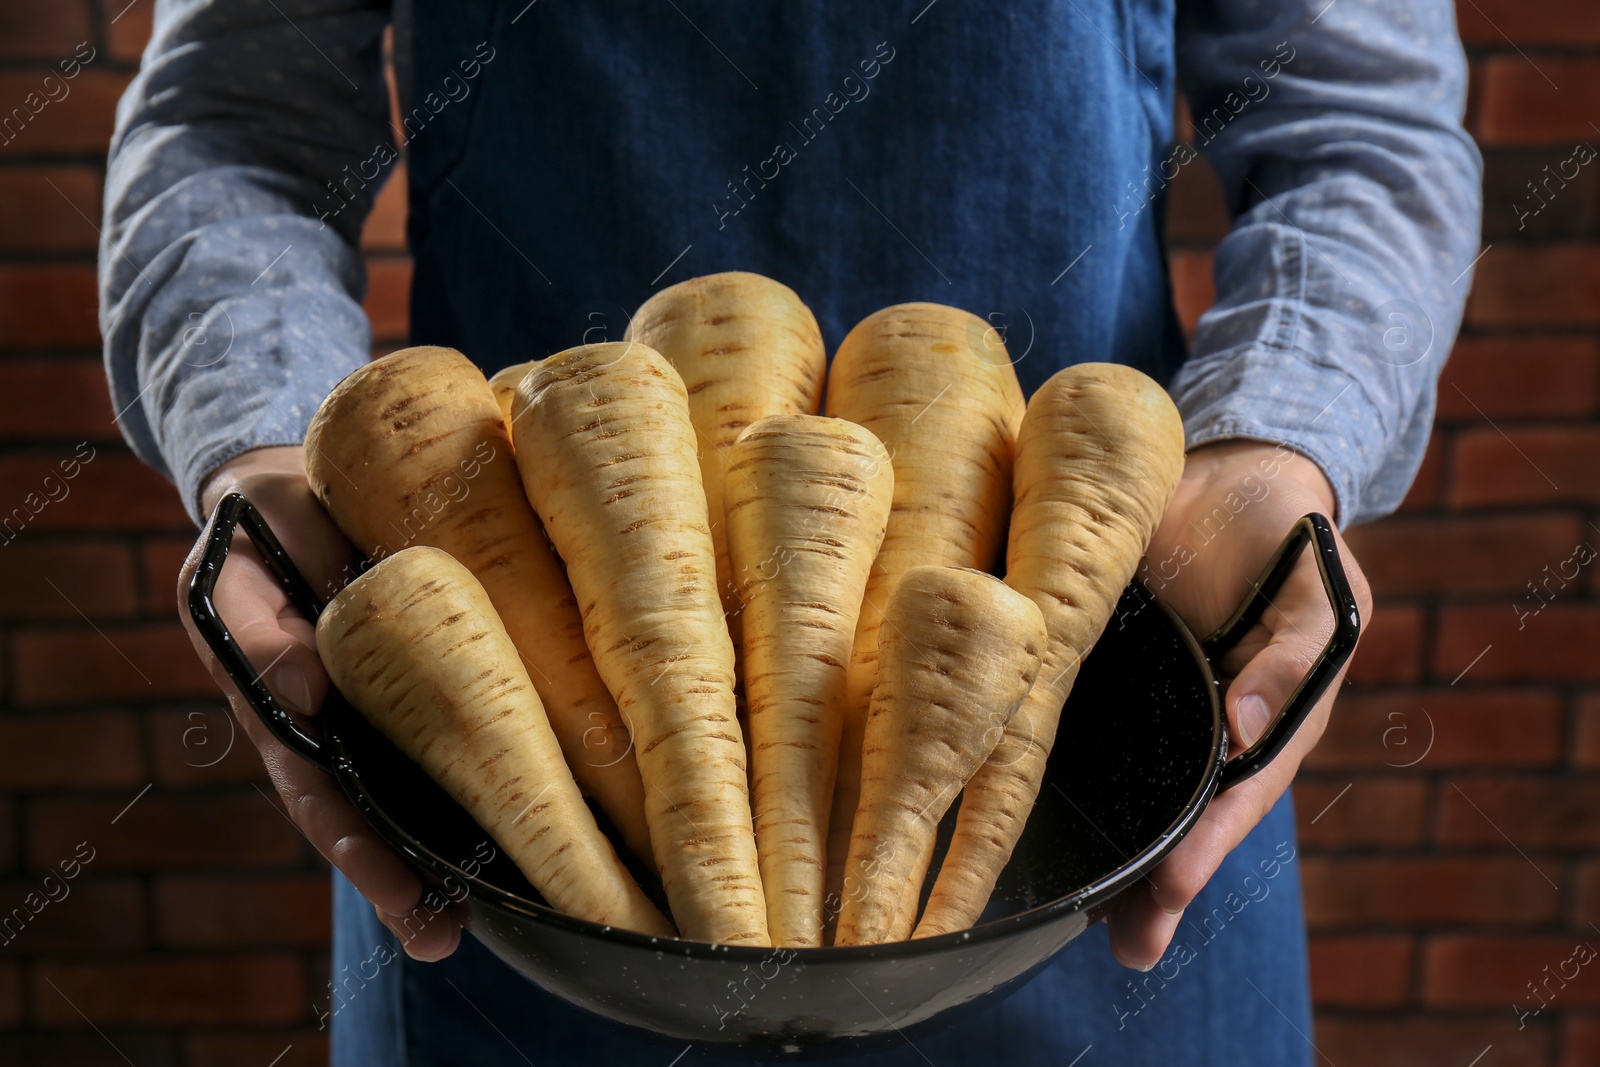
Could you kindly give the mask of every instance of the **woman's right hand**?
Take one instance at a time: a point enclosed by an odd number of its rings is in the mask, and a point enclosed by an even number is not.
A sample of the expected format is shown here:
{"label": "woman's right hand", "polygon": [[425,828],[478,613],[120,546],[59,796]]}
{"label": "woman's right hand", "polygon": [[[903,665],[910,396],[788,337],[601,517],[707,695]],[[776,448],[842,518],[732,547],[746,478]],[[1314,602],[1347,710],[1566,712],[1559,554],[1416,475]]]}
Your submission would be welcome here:
{"label": "woman's right hand", "polygon": [[[369,902],[411,957],[432,962],[449,955],[459,943],[461,923],[454,908],[422,907],[424,887],[418,875],[373,832],[330,775],[292,752],[274,737],[241,696],[198,631],[186,609],[188,589],[203,547],[199,540],[180,571],[178,587],[179,614],[199,656],[229,700],[236,719],[256,747],[292,821],[330,864],[339,869]],[[330,684],[315,647],[314,625],[299,614],[242,530],[236,537],[215,588],[215,605],[247,658],[281,706],[302,719],[316,716]],[[218,469],[203,487],[201,503],[208,516],[225,492],[238,487],[264,516],[294,562],[320,597],[327,600],[354,576],[357,555],[310,492],[300,447],[273,447],[246,452]]]}

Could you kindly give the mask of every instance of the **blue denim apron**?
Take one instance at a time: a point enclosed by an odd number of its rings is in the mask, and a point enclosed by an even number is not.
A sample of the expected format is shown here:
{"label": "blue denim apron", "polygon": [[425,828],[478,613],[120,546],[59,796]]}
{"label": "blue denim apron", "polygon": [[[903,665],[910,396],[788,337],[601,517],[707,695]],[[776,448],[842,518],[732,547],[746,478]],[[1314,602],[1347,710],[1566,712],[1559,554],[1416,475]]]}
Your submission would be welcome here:
{"label": "blue denim apron", "polygon": [[[977,0],[630,4],[615,0],[418,0],[399,36],[405,59],[401,119],[409,140],[413,342],[458,347],[490,371],[581,343],[620,339],[629,313],[662,285],[735,268],[770,275],[793,287],[815,312],[830,352],[854,323],[884,305],[925,299],[981,314],[1004,336],[1026,391],[1075,361],[1125,362],[1166,382],[1184,357],[1162,254],[1162,161],[1169,147],[1173,93],[1172,0],[1085,0],[980,5]],[[1092,929],[1024,988],[913,1046],[839,1062],[885,1065],[952,1064],[1302,1064],[1312,1057],[1303,924],[1291,804],[1284,801],[1225,863],[1158,969],[1142,975],[1114,964],[1102,926]],[[338,1067],[727,1062],[620,1030],[545,994],[499,963],[468,935],[450,959],[430,966],[399,957],[366,980],[372,959],[399,955],[369,906],[335,874],[334,999],[324,998]]]}

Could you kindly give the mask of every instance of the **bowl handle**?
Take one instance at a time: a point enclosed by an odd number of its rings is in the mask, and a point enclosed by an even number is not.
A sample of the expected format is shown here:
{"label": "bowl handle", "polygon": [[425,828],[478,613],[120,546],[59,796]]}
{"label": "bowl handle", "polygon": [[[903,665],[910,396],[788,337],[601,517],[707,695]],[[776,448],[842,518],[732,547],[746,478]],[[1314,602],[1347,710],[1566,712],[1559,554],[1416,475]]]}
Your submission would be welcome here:
{"label": "bowl handle", "polygon": [[255,506],[237,489],[222,496],[207,525],[202,553],[188,589],[188,608],[196,627],[250,707],[276,738],[299,756],[331,773],[334,765],[326,745],[303,728],[275,699],[239,646],[215,607],[213,592],[220,573],[228,557],[236,529],[242,527],[299,612],[314,622],[324,607]]}
{"label": "bowl handle", "polygon": [[1207,656],[1214,664],[1256,624],[1292,570],[1306,544],[1311,543],[1325,591],[1335,616],[1335,628],[1326,645],[1283,707],[1255,743],[1223,766],[1218,789],[1225,789],[1257,773],[1283,750],[1349,659],[1357,643],[1361,623],[1359,610],[1342,566],[1331,522],[1321,514],[1311,513],[1299,519],[1252,586],[1252,590],[1229,619],[1201,643]]}

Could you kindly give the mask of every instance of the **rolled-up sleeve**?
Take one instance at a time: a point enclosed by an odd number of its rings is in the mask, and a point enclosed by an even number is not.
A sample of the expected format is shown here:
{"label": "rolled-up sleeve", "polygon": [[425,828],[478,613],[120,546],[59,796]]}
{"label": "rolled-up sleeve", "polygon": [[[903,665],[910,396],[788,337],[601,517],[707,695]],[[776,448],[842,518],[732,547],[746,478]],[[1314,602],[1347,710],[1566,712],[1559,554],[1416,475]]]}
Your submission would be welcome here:
{"label": "rolled-up sleeve", "polygon": [[190,513],[197,518],[200,483],[221,463],[255,447],[299,443],[317,404],[339,379],[368,359],[371,330],[360,304],[366,281],[356,241],[393,156],[381,53],[388,4],[348,0],[160,0],[141,70],[121,101],[109,159],[100,260],[101,323],[113,400],[124,436],[143,459],[174,480]]}
{"label": "rolled-up sleeve", "polygon": [[1192,446],[1233,436],[1281,442],[1305,454],[1324,469],[1336,493],[1341,525],[1376,518],[1397,508],[1421,463],[1433,417],[1436,381],[1459,325],[1479,238],[1482,159],[1461,124],[1466,98],[1466,66],[1449,0],[1380,4],[1359,0],[1218,0],[1179,7],[1179,77],[1191,104],[1195,143],[1218,171],[1234,224],[1215,256],[1216,302],[1199,321],[1190,357],[1171,384]]}

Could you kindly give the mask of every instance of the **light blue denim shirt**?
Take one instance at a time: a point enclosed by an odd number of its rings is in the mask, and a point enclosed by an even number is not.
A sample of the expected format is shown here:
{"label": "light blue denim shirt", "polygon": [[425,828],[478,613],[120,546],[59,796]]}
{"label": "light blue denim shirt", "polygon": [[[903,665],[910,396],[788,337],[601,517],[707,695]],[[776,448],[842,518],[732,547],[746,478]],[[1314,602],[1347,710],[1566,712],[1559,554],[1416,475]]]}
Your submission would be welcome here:
{"label": "light blue denim shirt", "polygon": [[[370,353],[358,233],[396,149],[380,57],[392,13],[411,174],[410,235],[417,259],[412,328],[418,342],[455,344],[489,369],[573,344],[660,285],[723,269],[758,269],[791,284],[815,308],[830,346],[877,305],[921,298],[957,304],[1004,326],[1026,388],[1078,359],[1109,359],[1140,366],[1167,384],[1184,415],[1190,445],[1235,436],[1282,442],[1310,456],[1330,477],[1344,525],[1396,508],[1420,464],[1433,413],[1436,379],[1458,326],[1478,245],[1481,160],[1461,125],[1467,76],[1450,0],[1226,0],[1170,6],[1170,0],[1106,0],[990,6],[963,0],[738,6],[700,0],[606,13],[610,4],[390,4],[352,0],[160,0],[142,70],[121,101],[107,178],[101,275],[104,352],[124,435],[142,458],[174,479],[192,513],[205,475],[252,447],[298,443],[322,396]],[[1171,141],[1174,87],[1189,97],[1196,146],[1219,172],[1234,226],[1215,255],[1216,300],[1186,352],[1175,324],[1160,243],[1166,188],[1193,155]]]}

